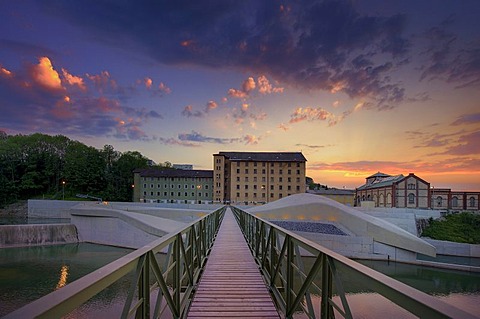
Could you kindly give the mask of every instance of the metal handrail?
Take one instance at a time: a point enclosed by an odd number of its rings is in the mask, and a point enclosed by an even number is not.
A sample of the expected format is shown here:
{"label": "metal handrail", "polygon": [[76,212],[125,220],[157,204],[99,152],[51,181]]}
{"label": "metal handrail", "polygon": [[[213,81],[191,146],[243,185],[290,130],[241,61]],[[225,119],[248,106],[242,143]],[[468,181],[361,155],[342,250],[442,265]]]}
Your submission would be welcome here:
{"label": "metal handrail", "polygon": [[[301,311],[309,318],[318,318],[312,300],[312,294],[321,296],[320,307],[317,311],[322,319],[329,319],[335,317],[335,311],[344,318],[353,318],[349,305],[348,297],[343,287],[343,283],[352,281],[360,283],[363,288],[380,294],[415,315],[422,318],[478,318],[473,315],[443,301],[413,288],[330,250],[320,245],[235,207],[231,207],[233,212],[257,263],[279,309],[286,318],[293,318],[295,313]],[[306,270],[300,255],[308,255],[314,258],[314,264]],[[335,302],[334,295],[340,300]]]}
{"label": "metal handrail", "polygon": [[[151,318],[150,294],[153,290],[158,288],[158,294],[153,310],[153,317],[158,318],[164,314],[172,318],[182,318],[186,316],[187,309],[214,241],[225,212],[225,206],[191,223],[181,230],[168,234],[93,272],[7,315],[3,318],[58,318],[69,313],[112,284],[128,275],[134,274],[134,282],[127,296],[121,318],[128,318],[134,316],[138,318]],[[168,249],[165,265],[161,266],[155,255]]]}

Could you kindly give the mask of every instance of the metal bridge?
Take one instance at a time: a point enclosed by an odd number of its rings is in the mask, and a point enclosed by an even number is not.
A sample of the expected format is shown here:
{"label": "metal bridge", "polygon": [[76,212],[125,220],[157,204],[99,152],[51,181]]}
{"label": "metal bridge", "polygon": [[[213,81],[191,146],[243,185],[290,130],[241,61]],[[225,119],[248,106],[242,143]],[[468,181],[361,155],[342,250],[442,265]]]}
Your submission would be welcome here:
{"label": "metal bridge", "polygon": [[[125,301],[121,318],[179,318],[218,317],[293,318],[297,316],[311,318],[353,318],[344,287],[346,282],[354,281],[362,284],[364,289],[380,294],[419,318],[478,318],[473,315],[397,281],[255,216],[234,207],[228,208],[224,207],[188,225],[184,229],[167,235],[9,314],[3,318],[60,318],[78,307],[110,285],[126,276],[133,274],[133,283]],[[304,254],[315,262],[306,264],[303,259]],[[161,263],[159,256],[166,253],[166,260]],[[315,303],[314,296],[320,296],[320,301]]]}

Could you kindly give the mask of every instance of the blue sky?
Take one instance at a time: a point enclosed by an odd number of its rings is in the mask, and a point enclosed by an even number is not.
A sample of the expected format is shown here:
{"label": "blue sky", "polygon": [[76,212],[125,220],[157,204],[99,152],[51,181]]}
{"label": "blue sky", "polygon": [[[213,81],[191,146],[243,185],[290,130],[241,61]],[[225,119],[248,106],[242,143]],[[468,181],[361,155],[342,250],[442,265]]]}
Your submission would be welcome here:
{"label": "blue sky", "polygon": [[450,187],[457,190],[480,190],[480,2],[476,1],[108,1],[20,1],[0,2],[0,129],[10,134],[62,134],[98,148],[110,143],[119,151],[136,150],[157,162],[189,163],[200,169],[212,169],[212,154],[221,151],[302,151],[308,160],[307,174],[320,183],[338,187],[356,187],[362,185],[365,177],[379,171],[391,174],[415,173],[436,187]]}

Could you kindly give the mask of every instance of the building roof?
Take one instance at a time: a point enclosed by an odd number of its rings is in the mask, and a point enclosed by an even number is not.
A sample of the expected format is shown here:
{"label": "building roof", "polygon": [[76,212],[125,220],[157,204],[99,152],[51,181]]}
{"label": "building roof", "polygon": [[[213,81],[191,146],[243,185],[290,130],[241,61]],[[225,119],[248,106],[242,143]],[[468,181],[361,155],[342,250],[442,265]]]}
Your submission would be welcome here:
{"label": "building roof", "polygon": [[401,175],[392,176],[384,174],[384,175],[388,176],[386,177],[377,179],[374,181],[370,183],[365,184],[357,188],[357,190],[361,190],[373,188],[377,188],[381,187],[390,186],[404,178],[404,175],[400,174]]}
{"label": "building roof", "polygon": [[171,169],[161,169],[147,168],[145,169],[135,169],[133,173],[139,173],[141,177],[179,177],[196,178],[194,177],[203,178],[213,178],[213,170],[193,170]]}
{"label": "building roof", "polygon": [[214,155],[221,155],[226,157],[231,161],[251,161],[274,162],[306,162],[307,160],[301,152],[220,152]]}
{"label": "building roof", "polygon": [[378,172],[366,178],[367,179],[369,179],[374,177],[385,178],[383,177],[388,177],[392,176],[381,172]]}
{"label": "building roof", "polygon": [[347,189],[343,189],[329,188],[329,189],[309,190],[307,190],[307,194],[308,193],[319,195],[352,195],[352,197],[355,193],[355,191],[353,190]]}

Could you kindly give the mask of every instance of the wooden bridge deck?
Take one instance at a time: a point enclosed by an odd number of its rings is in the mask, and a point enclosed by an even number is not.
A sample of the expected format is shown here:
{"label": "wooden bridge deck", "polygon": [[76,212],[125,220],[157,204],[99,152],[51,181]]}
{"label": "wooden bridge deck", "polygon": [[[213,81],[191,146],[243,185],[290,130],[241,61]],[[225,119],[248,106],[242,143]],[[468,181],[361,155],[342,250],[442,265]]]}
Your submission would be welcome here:
{"label": "wooden bridge deck", "polygon": [[241,231],[230,209],[227,208],[224,218],[198,286],[188,313],[188,318],[280,318],[265,284],[261,276],[258,266],[255,262]]}

